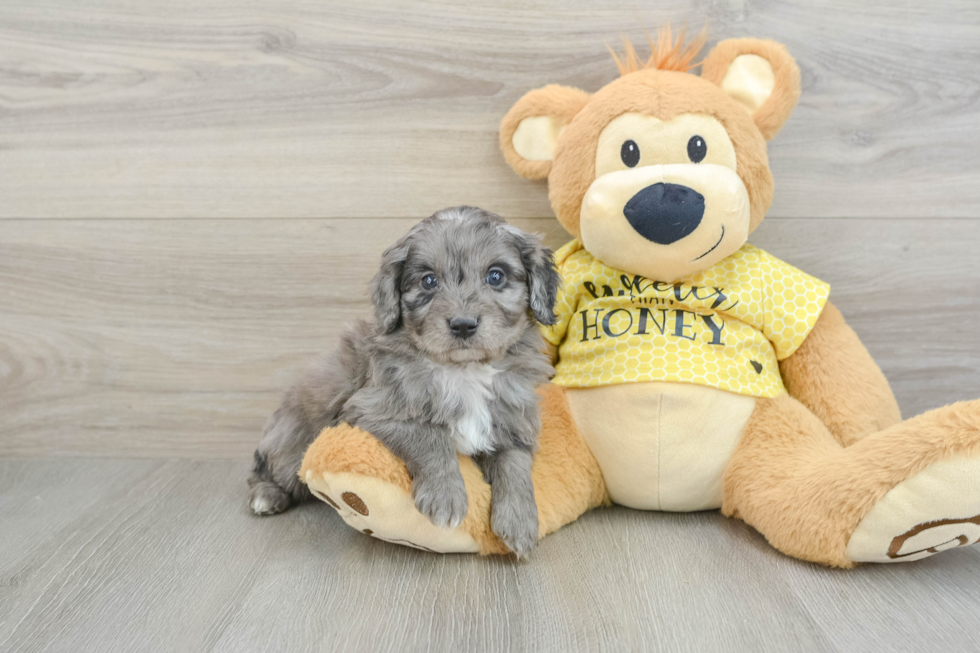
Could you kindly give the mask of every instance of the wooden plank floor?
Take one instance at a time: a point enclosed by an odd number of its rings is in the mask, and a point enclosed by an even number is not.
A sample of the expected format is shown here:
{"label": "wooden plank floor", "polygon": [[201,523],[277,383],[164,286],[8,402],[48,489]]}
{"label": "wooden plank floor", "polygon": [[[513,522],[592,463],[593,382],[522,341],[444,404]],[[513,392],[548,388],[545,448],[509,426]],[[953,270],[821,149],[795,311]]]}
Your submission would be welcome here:
{"label": "wooden plank floor", "polygon": [[916,563],[869,566],[850,571],[831,570],[780,556],[751,528],[713,512],[686,514],[650,513],[616,508],[594,512],[544,540],[528,561],[460,555],[434,555],[381,542],[347,528],[331,509],[316,502],[275,518],[251,517],[244,504],[244,461],[8,459],[0,463],[0,651],[40,651],[556,651],[882,651],[975,650],[980,619],[980,546],[957,550]]}

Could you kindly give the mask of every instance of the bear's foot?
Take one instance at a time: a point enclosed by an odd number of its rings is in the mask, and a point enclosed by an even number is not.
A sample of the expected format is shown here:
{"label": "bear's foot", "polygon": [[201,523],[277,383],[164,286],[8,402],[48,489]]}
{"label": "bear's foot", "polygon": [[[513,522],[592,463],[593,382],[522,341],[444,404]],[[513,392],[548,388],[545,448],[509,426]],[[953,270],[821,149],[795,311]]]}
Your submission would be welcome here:
{"label": "bear's foot", "polygon": [[974,544],[980,541],[980,456],[961,456],[936,462],[896,486],[877,502],[859,524],[849,539],[846,550],[847,557],[854,562],[898,562],[918,560],[946,550]]}
{"label": "bear's foot", "polygon": [[427,551],[446,553],[479,552],[479,546],[470,534],[460,526],[452,529],[439,528],[417,510],[411,493],[396,485],[376,478],[344,472],[325,473],[318,477],[310,470],[305,480],[313,495],[336,509],[346,523],[353,528],[375,538]]}
{"label": "bear's foot", "polygon": [[507,552],[507,548],[490,530],[490,489],[476,465],[469,458],[459,457],[460,468],[467,491],[468,509],[462,524],[454,528],[439,528],[417,509],[412,493],[412,482],[405,464],[372,435],[346,424],[325,429],[306,452],[299,475],[314,496],[334,508],[350,527],[375,538],[428,551],[444,553],[468,552],[486,554]]}

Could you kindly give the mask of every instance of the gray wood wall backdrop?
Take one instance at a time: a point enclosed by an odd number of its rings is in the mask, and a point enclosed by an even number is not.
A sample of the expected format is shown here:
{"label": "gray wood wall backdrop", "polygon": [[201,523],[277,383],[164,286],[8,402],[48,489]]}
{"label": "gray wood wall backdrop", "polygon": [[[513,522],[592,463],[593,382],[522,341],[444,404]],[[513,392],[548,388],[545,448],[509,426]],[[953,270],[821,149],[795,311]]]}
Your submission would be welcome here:
{"label": "gray wood wall backdrop", "polygon": [[710,43],[732,36],[764,36],[785,42],[803,69],[803,98],[793,118],[769,150],[778,190],[769,217],[752,241],[833,284],[833,296],[893,383],[906,416],[980,394],[980,2],[949,0],[940,3],[756,1],[407,2],[303,0],[5,0],[0,3],[0,455],[245,456],[288,381],[312,353],[330,346],[342,323],[367,312],[366,288],[381,250],[414,221],[448,204],[471,203],[494,209],[559,246],[567,237],[550,213],[545,184],[524,182],[510,172],[496,146],[498,119],[528,89],[553,81],[594,91],[616,75],[604,43],[643,39],[638,20],[653,30],[666,21],[710,29]]}

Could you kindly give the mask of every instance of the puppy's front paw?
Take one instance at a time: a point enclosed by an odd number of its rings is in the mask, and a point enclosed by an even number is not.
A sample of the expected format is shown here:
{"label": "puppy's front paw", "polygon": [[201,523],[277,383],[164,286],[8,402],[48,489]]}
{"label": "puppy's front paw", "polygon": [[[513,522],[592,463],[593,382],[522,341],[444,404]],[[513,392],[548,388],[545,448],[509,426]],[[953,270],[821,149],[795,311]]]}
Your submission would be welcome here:
{"label": "puppy's front paw", "polygon": [[526,558],[534,547],[538,538],[539,528],[536,504],[533,498],[506,497],[508,498],[492,502],[491,527],[494,533],[503,541],[506,546],[520,558]]}
{"label": "puppy's front paw", "polygon": [[458,472],[453,475],[417,475],[413,480],[413,493],[417,509],[431,520],[433,524],[441,528],[456,528],[461,524],[467,513],[468,507],[468,499],[465,486],[461,476]]}

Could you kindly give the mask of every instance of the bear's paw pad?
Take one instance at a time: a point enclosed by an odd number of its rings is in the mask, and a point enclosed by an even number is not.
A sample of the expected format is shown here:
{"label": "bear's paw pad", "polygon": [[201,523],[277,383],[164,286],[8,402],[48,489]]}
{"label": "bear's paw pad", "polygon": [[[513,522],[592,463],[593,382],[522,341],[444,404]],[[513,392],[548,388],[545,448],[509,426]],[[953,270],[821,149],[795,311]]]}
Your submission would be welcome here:
{"label": "bear's paw pad", "polygon": [[847,555],[853,562],[898,562],[918,560],[946,550],[974,544],[980,541],[980,457],[958,457],[935,463],[894,487],[874,506],[858,525],[848,542]]}

